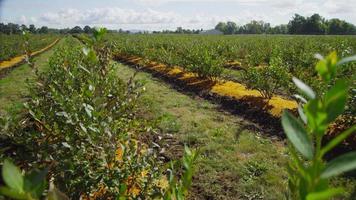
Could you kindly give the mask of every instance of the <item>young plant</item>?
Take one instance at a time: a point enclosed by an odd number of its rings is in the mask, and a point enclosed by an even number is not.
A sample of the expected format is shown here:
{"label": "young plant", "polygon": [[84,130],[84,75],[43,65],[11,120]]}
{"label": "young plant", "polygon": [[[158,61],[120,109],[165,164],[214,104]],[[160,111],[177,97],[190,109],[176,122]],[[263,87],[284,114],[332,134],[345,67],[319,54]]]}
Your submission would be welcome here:
{"label": "young plant", "polygon": [[[47,186],[46,178],[48,171],[47,169],[41,171],[39,170],[34,170],[24,175],[22,174],[21,170],[10,161],[9,160],[5,160],[2,167],[2,178],[6,185],[7,186],[0,186],[0,194],[12,199],[25,200],[39,200],[43,195]],[[47,195],[47,200],[67,200],[68,197],[55,188],[51,182]]]}
{"label": "young plant", "polygon": [[23,48],[25,52],[25,60],[26,62],[32,69],[37,75],[38,71],[37,68],[36,68],[34,63],[32,54],[30,46],[30,33],[28,31],[24,30],[23,33],[24,42],[23,44]]}
{"label": "young plant", "polygon": [[255,89],[259,91],[263,98],[267,99],[267,100],[271,99],[276,92],[283,87],[285,87],[289,84],[290,76],[286,70],[286,69],[281,66],[276,58],[271,61],[270,66],[262,67],[249,67],[246,71],[245,69],[243,79],[248,89]]}
{"label": "young plant", "polygon": [[324,156],[350,135],[356,133],[356,125],[352,125],[349,129],[343,132],[338,135],[324,146],[322,145],[323,137],[326,135],[328,127],[339,115],[343,113],[347,99],[348,85],[346,80],[340,79],[334,82],[335,76],[337,71],[337,67],[345,63],[356,60],[355,56],[339,60],[335,51],[324,58],[318,54],[317,58],[320,60],[316,66],[316,70],[324,82],[331,86],[323,95],[317,96],[313,90],[307,85],[297,78],[292,78],[295,84],[301,92],[303,96],[296,95],[302,102],[299,106],[298,111],[300,118],[299,120],[286,110],[282,117],[282,125],[284,130],[291,145],[290,146],[291,161],[288,167],[289,177],[289,187],[290,191],[289,198],[305,200],[314,200],[329,199],[337,195],[343,194],[343,189],[331,187],[329,183],[330,178],[351,170],[356,169],[356,152],[352,152],[344,154],[328,162],[324,158]]}
{"label": "young plant", "polygon": [[169,186],[163,199],[166,200],[183,200],[187,197],[189,188],[191,187],[193,174],[194,174],[194,163],[196,160],[198,155],[197,151],[192,151],[186,146],[185,145],[183,160],[182,158],[182,162],[184,169],[184,171],[180,180],[176,177],[174,175],[174,167],[172,163],[169,175]]}

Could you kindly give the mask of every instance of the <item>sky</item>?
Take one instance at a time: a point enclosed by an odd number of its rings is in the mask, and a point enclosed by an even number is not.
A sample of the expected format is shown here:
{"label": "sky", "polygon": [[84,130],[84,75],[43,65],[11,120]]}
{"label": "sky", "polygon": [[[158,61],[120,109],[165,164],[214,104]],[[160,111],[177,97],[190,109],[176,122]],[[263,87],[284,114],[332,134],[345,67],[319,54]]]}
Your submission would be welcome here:
{"label": "sky", "polygon": [[305,16],[309,16],[314,13],[318,13],[327,19],[334,18],[339,18],[347,21],[356,24],[356,0],[0,0],[0,22],[6,23],[11,22],[28,25],[33,23],[37,26],[47,26],[53,28],[59,28],[72,27],[76,25],[104,26],[111,29],[138,30],[158,30],[169,29],[173,30],[179,27],[194,29],[211,29],[220,21],[234,21],[240,26],[252,20],[262,20],[271,23],[272,25],[285,24],[297,13]]}

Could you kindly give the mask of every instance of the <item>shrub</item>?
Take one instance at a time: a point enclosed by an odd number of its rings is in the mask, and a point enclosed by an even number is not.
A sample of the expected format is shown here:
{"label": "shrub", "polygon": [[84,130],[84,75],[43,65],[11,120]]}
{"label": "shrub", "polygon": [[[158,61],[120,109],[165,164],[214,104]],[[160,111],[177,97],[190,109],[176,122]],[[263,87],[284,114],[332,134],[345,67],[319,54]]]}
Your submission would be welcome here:
{"label": "shrub", "polygon": [[316,70],[323,81],[327,84],[332,85],[329,89],[319,96],[307,85],[298,79],[293,78],[294,83],[308,100],[304,99],[298,109],[300,120],[295,117],[287,111],[284,112],[282,118],[282,125],[285,132],[290,143],[289,148],[291,156],[291,160],[288,167],[289,177],[289,190],[290,188],[289,198],[296,199],[330,199],[335,196],[343,194],[343,188],[334,188],[329,185],[330,178],[351,170],[356,169],[356,152],[350,152],[342,155],[328,162],[324,158],[326,154],[333,149],[340,143],[356,131],[356,125],[352,125],[349,129],[339,134],[324,146],[322,146],[322,141],[330,124],[344,111],[347,100],[348,84],[346,80],[340,79],[334,82],[335,76],[337,71],[337,67],[349,61],[356,60],[355,57],[347,58],[339,60],[335,52],[324,58],[317,56],[320,60],[316,66]]}
{"label": "shrub", "polygon": [[[165,184],[158,184],[166,179],[163,166],[153,150],[146,144],[138,140],[141,134],[148,134],[145,122],[136,117],[137,101],[141,93],[142,88],[140,84],[132,79],[127,83],[118,78],[115,66],[110,60],[111,54],[110,49],[102,39],[105,29],[95,30],[93,39],[86,40],[85,48],[78,47],[62,48],[55,52],[49,61],[50,68],[48,72],[38,75],[36,83],[30,87],[31,91],[31,100],[25,104],[29,114],[19,122],[12,123],[2,122],[5,126],[0,129],[2,134],[8,141],[9,149],[6,153],[28,167],[33,166],[43,167],[49,166],[50,176],[53,182],[72,199],[104,199],[120,197],[122,199],[143,199],[166,196],[168,188]],[[185,173],[192,173],[193,166],[190,161],[186,167]],[[186,150],[189,154],[186,158],[193,159],[196,154]],[[12,148],[10,144],[23,147],[21,148]],[[177,188],[184,187],[178,183]]]}
{"label": "shrub", "polygon": [[243,78],[244,82],[249,89],[255,89],[259,91],[264,98],[268,100],[272,98],[273,94],[283,87],[288,87],[290,78],[289,80],[290,75],[287,73],[286,69],[279,65],[278,60],[276,61],[271,61],[271,66],[261,67],[250,67],[244,71]]}
{"label": "shrub", "polygon": [[183,65],[185,68],[186,66],[189,71],[196,73],[199,77],[206,78],[213,80],[221,76],[223,69],[224,60],[220,57],[207,49],[201,47],[197,50],[189,52],[190,53],[181,59],[185,60],[183,61]]}

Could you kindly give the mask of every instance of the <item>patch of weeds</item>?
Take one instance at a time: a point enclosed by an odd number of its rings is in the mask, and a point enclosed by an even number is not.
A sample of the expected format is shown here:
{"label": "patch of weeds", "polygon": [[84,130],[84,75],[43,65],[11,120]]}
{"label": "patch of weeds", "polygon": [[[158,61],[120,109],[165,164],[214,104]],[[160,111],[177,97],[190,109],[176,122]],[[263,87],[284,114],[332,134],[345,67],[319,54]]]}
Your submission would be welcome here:
{"label": "patch of weeds", "polygon": [[199,145],[199,139],[197,134],[190,134],[186,136],[185,136],[183,140],[184,143],[191,147],[196,146],[198,143]]}
{"label": "patch of weeds", "polygon": [[336,177],[332,179],[331,180],[331,185],[335,187],[343,187],[345,190],[345,196],[343,196],[343,199],[348,200],[356,200],[356,177],[350,178],[352,177],[346,177],[348,178],[342,177]]}
{"label": "patch of weeds", "polygon": [[201,109],[211,109],[212,107],[211,103],[210,103],[206,101],[201,101],[198,105],[197,103],[197,107]]}
{"label": "patch of weeds", "polygon": [[212,130],[211,133],[213,137],[221,137],[225,134],[225,130],[221,128],[216,128]]}
{"label": "patch of weeds", "polygon": [[181,125],[177,122],[177,118],[173,115],[168,113],[164,113],[159,119],[159,125],[158,125],[160,129],[164,132],[169,133],[178,133],[181,127]]}
{"label": "patch of weeds", "polygon": [[265,199],[264,195],[257,191],[250,191],[252,192],[243,195],[243,199],[250,200],[261,200]]}
{"label": "patch of weeds", "polygon": [[248,161],[244,166],[244,170],[242,179],[245,181],[247,181],[260,177],[266,172],[267,172],[268,168],[268,166],[264,163],[266,162],[260,162],[252,160],[250,161]]}
{"label": "patch of weeds", "polygon": [[24,108],[24,104],[21,102],[13,101],[15,102],[13,102],[5,109],[5,113],[7,113],[7,115],[11,116],[15,116],[21,112],[21,110],[22,112]]}

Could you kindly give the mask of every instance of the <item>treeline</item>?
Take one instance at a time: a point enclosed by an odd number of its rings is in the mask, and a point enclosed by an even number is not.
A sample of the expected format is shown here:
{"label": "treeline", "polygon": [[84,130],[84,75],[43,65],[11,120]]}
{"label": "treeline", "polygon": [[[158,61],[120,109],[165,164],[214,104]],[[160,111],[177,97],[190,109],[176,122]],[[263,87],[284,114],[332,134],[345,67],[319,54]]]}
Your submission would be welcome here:
{"label": "treeline", "polygon": [[[28,26],[27,26],[23,24],[21,25],[13,23],[3,24],[5,23],[0,23],[0,33],[9,34],[21,34],[24,30],[28,31],[33,34],[45,34],[50,33],[65,34],[70,33],[68,34],[83,33],[89,33],[87,34],[93,33],[93,27],[88,26],[84,26],[82,29],[80,26],[76,26],[72,28],[65,28],[61,29],[49,28],[46,26],[38,27],[40,28],[34,27],[36,26],[32,24]],[[127,33],[127,31],[123,31],[121,28],[119,31],[113,30],[108,30],[108,32],[118,32]]]}
{"label": "treeline", "polygon": [[167,34],[198,34],[204,30],[202,29],[185,29],[181,27],[177,27],[177,29],[175,30],[170,30],[154,31],[151,33],[156,34],[160,34],[158,33]]}
{"label": "treeline", "polygon": [[262,21],[258,21],[254,20],[242,26],[238,26],[235,22],[227,21],[229,22],[219,22],[214,28],[226,34],[293,34],[316,35],[351,35],[356,34],[356,26],[343,20],[337,19],[338,18],[327,20],[318,14],[314,14],[310,17],[306,17],[296,14],[291,21],[287,24],[278,25],[273,27],[269,23]]}

